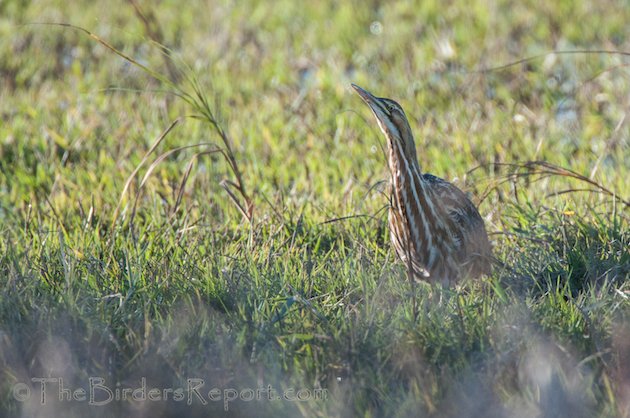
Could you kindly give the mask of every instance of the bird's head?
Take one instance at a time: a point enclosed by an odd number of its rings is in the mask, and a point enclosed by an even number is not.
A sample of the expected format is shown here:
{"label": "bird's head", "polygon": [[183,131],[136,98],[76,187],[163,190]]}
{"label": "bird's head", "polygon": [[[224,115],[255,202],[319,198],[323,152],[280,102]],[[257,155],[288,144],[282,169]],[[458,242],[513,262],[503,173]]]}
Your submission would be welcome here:
{"label": "bird's head", "polygon": [[388,146],[393,147],[397,142],[401,145],[408,160],[412,163],[417,163],[417,157],[414,139],[406,116],[402,108],[396,101],[386,98],[380,98],[375,96],[369,92],[352,83],[353,88],[370,108],[377,119],[378,124],[388,141]]}

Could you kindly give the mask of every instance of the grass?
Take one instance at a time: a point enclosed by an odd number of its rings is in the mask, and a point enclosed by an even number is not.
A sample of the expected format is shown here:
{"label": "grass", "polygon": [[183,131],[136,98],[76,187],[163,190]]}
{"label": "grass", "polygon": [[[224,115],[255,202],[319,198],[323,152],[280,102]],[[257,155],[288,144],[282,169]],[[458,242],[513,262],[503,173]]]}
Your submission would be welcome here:
{"label": "grass", "polygon": [[[625,56],[611,53],[549,54],[508,68],[478,72],[552,50],[630,50],[628,26],[630,11],[622,2],[560,1],[546,6],[506,1],[392,3],[276,2],[159,3],[75,2],[72,8],[54,0],[46,3],[12,1],[0,3],[0,233],[0,410],[3,416],[387,416],[630,416],[630,238],[628,212],[630,165],[626,116],[630,86]],[[486,220],[498,262],[491,277],[452,290],[417,286],[412,295],[403,268],[390,250],[386,220],[384,142],[367,109],[349,88],[351,81],[400,102],[412,120],[420,162],[427,171],[453,181],[472,194]],[[47,382],[46,401],[41,404],[38,378],[63,378],[63,388],[89,390],[90,377],[103,378],[109,389],[160,388],[161,400],[117,400],[98,407],[85,400],[59,400],[59,381]],[[218,387],[221,399],[203,404],[192,391],[183,391],[183,400],[161,390],[192,387],[204,378],[203,393]],[[99,39],[68,27],[30,24],[63,21],[86,29]],[[269,386],[278,394],[292,399],[268,400]],[[95,401],[107,399],[97,385]],[[414,317],[412,299],[417,299],[419,315]]]}

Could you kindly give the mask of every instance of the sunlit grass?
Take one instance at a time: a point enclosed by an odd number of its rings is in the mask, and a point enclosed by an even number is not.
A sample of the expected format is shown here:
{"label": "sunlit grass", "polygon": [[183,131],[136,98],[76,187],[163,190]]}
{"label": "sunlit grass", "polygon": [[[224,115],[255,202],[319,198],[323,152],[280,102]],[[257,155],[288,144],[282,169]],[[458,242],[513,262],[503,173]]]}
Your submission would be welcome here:
{"label": "sunlit grass", "polygon": [[[554,49],[630,49],[627,26],[630,10],[620,3],[561,2],[533,8],[502,0],[490,7],[485,3],[398,2],[369,7],[359,2],[258,2],[185,5],[167,0],[156,6],[85,2],[71,8],[53,0],[45,7],[33,1],[0,4],[0,257],[0,359],[2,416],[60,415],[69,416],[120,415],[207,416],[225,413],[224,402],[117,402],[99,408],[84,402],[17,402],[13,385],[38,377],[61,377],[73,388],[87,387],[89,376],[102,376],[113,386],[137,388],[144,376],[150,388],[185,387],[189,377],[206,379],[205,388],[325,389],[326,400],[230,402],[228,414],[239,416],[624,416],[629,412],[630,270],[628,211],[630,166],[627,121],[629,74],[623,56],[610,54],[551,55],[500,70],[480,71]],[[391,251],[387,232],[384,142],[366,109],[348,88],[352,81],[401,103],[410,117],[422,168],[471,192],[485,218],[498,261],[492,277],[453,290],[418,285],[413,293]],[[72,28],[21,23],[63,22],[81,26],[112,47]]]}

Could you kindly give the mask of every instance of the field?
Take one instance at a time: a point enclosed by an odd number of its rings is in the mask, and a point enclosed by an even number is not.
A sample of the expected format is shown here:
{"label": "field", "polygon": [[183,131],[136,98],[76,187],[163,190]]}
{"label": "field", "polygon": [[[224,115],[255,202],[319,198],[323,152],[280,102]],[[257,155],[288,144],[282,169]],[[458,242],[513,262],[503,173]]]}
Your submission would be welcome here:
{"label": "field", "polygon": [[[0,413],[1,417],[170,416],[439,417],[630,417],[630,120],[630,7],[622,0],[548,2],[503,0],[390,2],[280,1],[28,1],[0,1]],[[389,244],[386,143],[370,111],[350,87],[351,82],[400,102],[411,121],[421,167],[469,192],[485,220],[497,259],[491,276],[450,289],[427,285],[411,287]]]}

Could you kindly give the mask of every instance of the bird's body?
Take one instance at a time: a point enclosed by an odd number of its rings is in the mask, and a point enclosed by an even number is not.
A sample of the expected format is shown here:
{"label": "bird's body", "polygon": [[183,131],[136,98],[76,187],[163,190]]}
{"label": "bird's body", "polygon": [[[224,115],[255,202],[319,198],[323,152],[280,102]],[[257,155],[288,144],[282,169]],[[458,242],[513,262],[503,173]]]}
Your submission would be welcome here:
{"label": "bird's body", "polygon": [[448,286],[465,277],[474,278],[491,272],[491,250],[483,220],[475,206],[465,194],[451,183],[430,174],[423,174],[419,165],[412,133],[403,110],[398,103],[389,99],[377,97],[353,84],[355,89],[372,110],[388,142],[388,164],[391,176],[390,192],[389,224],[391,241],[399,258],[404,262],[414,279],[441,283]]}

